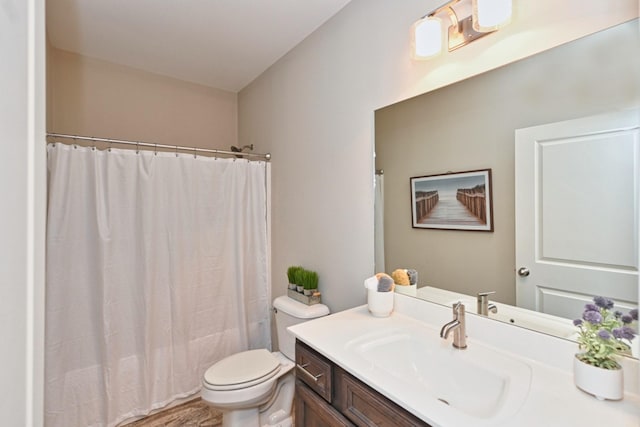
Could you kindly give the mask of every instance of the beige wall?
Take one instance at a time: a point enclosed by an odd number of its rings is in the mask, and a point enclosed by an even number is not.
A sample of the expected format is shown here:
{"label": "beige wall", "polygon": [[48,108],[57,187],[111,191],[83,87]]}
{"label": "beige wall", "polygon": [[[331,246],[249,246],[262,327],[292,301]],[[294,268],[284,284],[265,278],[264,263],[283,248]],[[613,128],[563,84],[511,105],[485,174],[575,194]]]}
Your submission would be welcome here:
{"label": "beige wall", "polygon": [[[505,303],[515,304],[515,242],[514,133],[515,129],[587,116],[640,105],[640,38],[638,34],[638,20],[584,38],[461,82],[376,111],[376,169],[384,169],[386,270],[404,267],[417,268],[422,286],[426,284],[472,295],[482,291],[498,291],[492,298]],[[424,230],[411,228],[410,177],[487,168],[492,169],[494,222],[494,233],[441,230]]]}
{"label": "beige wall", "polygon": [[73,134],[207,148],[229,149],[230,145],[237,145],[237,94],[154,74],[48,47],[48,74],[47,131],[52,132]]}
{"label": "beige wall", "polygon": [[374,110],[516,60],[626,20],[639,14],[637,0],[606,2],[599,0],[571,0],[560,2],[554,0],[516,1],[516,15],[511,25],[464,48],[429,61],[415,62],[410,60],[409,27],[421,16],[441,3],[437,0],[352,0],[345,8],[239,93],[239,139],[241,144],[255,143],[272,153],[272,255],[273,296],[285,294],[287,266],[300,264],[318,271],[323,299],[333,312],[365,303],[363,280],[374,273],[373,239],[373,182]]}
{"label": "beige wall", "polygon": [[[324,299],[334,312],[365,302],[362,280],[373,273],[373,178],[374,110],[513,61],[637,16],[637,0],[621,0],[614,3],[591,0],[517,2],[517,14],[510,26],[454,53],[421,63],[409,60],[409,27],[428,10],[439,5],[437,0],[406,0],[398,3],[381,0],[354,0],[339,13],[271,67],[238,95],[236,110],[236,95],[56,50],[50,49],[48,130],[163,143],[225,148],[233,144],[255,144],[257,152],[272,152],[272,255],[273,296],[285,294],[287,266],[299,263],[319,272]],[[236,142],[236,117],[240,118]]]}

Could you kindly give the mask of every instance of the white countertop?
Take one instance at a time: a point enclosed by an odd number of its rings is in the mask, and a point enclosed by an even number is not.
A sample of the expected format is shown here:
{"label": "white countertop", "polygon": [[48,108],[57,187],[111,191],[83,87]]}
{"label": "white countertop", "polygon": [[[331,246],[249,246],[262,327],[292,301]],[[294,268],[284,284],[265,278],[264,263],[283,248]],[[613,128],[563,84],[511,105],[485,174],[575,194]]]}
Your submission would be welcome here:
{"label": "white countertop", "polygon": [[[480,421],[476,419],[465,425],[514,427],[555,426],[559,427],[609,425],[617,427],[640,427],[640,396],[627,392],[623,401],[599,401],[575,387],[570,369],[573,353],[567,353],[567,343],[559,341],[558,347],[553,340],[544,344],[548,351],[557,353],[549,356],[535,357],[546,353],[537,348],[529,358],[523,350],[527,345],[516,341],[522,339],[539,348],[541,341],[558,339],[518,328],[511,327],[515,332],[504,328],[509,326],[468,316],[467,341],[468,346],[482,346],[497,349],[494,344],[474,338],[474,330],[484,329],[482,335],[501,337],[514,343],[514,352],[498,348],[501,353],[526,361],[532,372],[530,390],[522,406],[507,418]],[[372,316],[365,305],[290,327],[289,331],[311,347],[387,397],[434,427],[458,427],[461,417],[452,417],[449,408],[443,405],[433,405],[432,399],[426,399],[421,395],[419,387],[411,388],[366,363],[347,345],[363,336],[383,329],[424,328],[425,333],[438,335],[441,324],[418,319],[410,309],[402,310],[406,306],[415,306],[443,324],[450,320],[449,310],[437,305],[404,296],[396,299],[396,310],[387,318],[377,318]],[[548,361],[557,359],[563,361],[556,365]],[[638,379],[630,378],[636,388]],[[631,375],[638,375],[637,370],[631,369]]]}

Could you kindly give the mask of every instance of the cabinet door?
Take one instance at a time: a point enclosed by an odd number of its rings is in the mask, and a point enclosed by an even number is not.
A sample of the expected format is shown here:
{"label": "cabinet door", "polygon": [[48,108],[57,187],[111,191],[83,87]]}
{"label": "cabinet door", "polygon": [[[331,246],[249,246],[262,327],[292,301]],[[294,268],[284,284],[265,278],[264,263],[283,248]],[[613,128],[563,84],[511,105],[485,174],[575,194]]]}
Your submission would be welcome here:
{"label": "cabinet door", "polygon": [[300,341],[297,341],[295,353],[296,363],[296,377],[304,382],[314,391],[324,398],[328,403],[332,403],[332,370],[333,364],[328,360]]}
{"label": "cabinet door", "polygon": [[334,376],[335,384],[334,405],[351,421],[357,426],[364,427],[418,427],[428,427],[430,426],[407,411],[353,377],[338,367],[335,367]]}
{"label": "cabinet door", "polygon": [[335,409],[303,383],[299,380],[296,381],[295,406],[295,427],[353,427],[353,424],[345,418]]}

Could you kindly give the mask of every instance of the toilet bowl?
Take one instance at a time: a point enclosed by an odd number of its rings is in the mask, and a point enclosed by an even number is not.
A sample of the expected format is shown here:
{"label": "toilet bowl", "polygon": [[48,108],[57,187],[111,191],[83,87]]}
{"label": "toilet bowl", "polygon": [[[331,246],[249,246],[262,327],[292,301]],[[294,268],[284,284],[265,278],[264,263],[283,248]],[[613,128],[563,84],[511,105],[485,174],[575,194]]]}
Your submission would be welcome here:
{"label": "toilet bowl", "polygon": [[285,329],[289,326],[329,314],[329,308],[321,304],[307,306],[283,295],[274,300],[274,307],[280,352],[271,352],[265,349],[250,350],[234,354],[217,362],[206,371],[203,377],[201,395],[203,401],[222,412],[223,416],[222,427],[289,427],[293,425],[291,416],[295,385],[294,378],[295,338]]}

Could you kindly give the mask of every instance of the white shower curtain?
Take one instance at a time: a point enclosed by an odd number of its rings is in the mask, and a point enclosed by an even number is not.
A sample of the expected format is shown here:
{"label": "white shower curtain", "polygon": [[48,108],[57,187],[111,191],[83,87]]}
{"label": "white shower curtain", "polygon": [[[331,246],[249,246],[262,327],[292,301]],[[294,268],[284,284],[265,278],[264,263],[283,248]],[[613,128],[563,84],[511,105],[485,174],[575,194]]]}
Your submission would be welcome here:
{"label": "white shower curtain", "polygon": [[113,426],[132,416],[140,415],[199,390],[203,373],[214,362],[234,352],[254,348],[270,348],[270,290],[268,272],[266,187],[268,166],[265,162],[197,157],[192,155],[116,149],[104,151],[58,144],[48,146],[49,191],[47,231],[46,312],[46,377],[45,406],[47,427]]}

